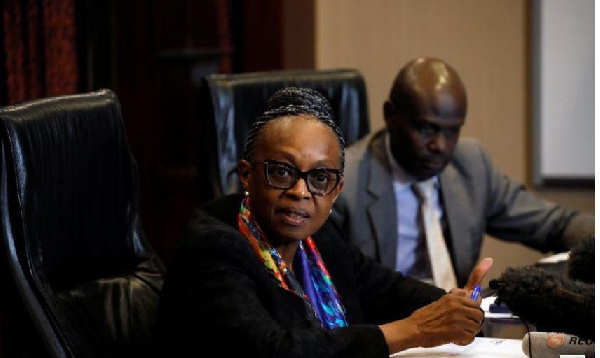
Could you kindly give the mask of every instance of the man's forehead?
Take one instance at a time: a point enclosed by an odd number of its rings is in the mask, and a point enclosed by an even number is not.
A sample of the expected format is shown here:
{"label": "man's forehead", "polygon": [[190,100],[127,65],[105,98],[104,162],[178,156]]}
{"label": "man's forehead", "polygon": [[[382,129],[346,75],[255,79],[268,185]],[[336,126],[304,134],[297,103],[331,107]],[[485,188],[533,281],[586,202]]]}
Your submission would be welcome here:
{"label": "man's forehead", "polygon": [[454,115],[442,116],[434,114],[418,114],[410,117],[410,121],[415,124],[422,125],[430,125],[438,128],[447,129],[461,127],[465,121],[464,116],[456,116]]}
{"label": "man's forehead", "polygon": [[433,89],[429,91],[416,91],[411,98],[412,106],[415,114],[424,113],[428,113],[439,116],[448,117],[466,117],[466,98],[463,92],[452,89],[441,89],[435,90]]}

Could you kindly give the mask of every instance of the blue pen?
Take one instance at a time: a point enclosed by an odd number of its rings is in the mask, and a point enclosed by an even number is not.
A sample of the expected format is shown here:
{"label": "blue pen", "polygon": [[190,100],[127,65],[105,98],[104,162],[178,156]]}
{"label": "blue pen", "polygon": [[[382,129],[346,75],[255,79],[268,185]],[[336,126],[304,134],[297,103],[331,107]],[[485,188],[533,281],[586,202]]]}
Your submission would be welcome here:
{"label": "blue pen", "polygon": [[474,301],[476,301],[479,297],[481,289],[481,287],[480,285],[476,285],[473,289],[471,296],[471,299]]}

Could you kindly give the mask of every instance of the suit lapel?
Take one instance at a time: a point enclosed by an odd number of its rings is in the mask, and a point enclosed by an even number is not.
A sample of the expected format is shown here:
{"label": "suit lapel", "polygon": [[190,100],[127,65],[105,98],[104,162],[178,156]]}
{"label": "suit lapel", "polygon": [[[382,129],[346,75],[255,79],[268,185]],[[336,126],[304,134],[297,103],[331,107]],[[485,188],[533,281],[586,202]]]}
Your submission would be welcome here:
{"label": "suit lapel", "polygon": [[384,135],[382,135],[372,142],[372,152],[373,156],[370,161],[367,176],[367,190],[372,200],[366,204],[369,220],[371,224],[371,232],[378,246],[378,254],[382,264],[392,268],[396,268],[397,236],[397,216],[396,211],[395,198],[389,166],[385,152],[385,146]]}
{"label": "suit lapel", "polygon": [[459,182],[459,176],[455,167],[450,163],[439,176],[445,215],[450,230],[453,260],[456,274],[460,286],[462,279],[466,279],[470,273],[470,266],[472,250],[470,236],[469,228],[460,224],[468,222],[467,216],[470,215],[471,209],[468,204],[468,193],[465,192],[466,188]]}

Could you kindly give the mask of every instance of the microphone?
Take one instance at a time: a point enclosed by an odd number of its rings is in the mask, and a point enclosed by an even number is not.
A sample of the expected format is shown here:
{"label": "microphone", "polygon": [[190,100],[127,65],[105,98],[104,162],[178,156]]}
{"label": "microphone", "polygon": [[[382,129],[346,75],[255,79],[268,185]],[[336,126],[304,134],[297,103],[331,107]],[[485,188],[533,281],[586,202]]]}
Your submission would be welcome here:
{"label": "microphone", "polygon": [[518,268],[509,268],[504,271],[499,278],[490,281],[489,287],[495,290],[497,295],[496,304],[505,303],[515,315],[519,316],[524,320],[535,324],[538,331],[555,332],[562,332],[575,335],[583,339],[593,339],[595,327],[594,316],[595,287],[594,280],[595,263],[594,252],[594,236],[585,238],[570,252],[567,269],[560,272],[547,270],[537,266],[529,266]]}
{"label": "microphone", "polygon": [[578,280],[590,284],[595,284],[595,237],[586,237],[575,247],[570,251],[567,268],[569,277],[575,280]]}
{"label": "microphone", "polygon": [[580,355],[587,358],[593,358],[595,355],[595,345],[593,339],[583,339],[573,335],[561,333],[539,332],[531,332],[526,334],[522,341],[522,349],[524,353],[530,357],[541,358],[555,358],[564,355]]}
{"label": "microphone", "polygon": [[519,316],[524,320],[535,324],[538,330],[562,332],[573,334],[585,339],[594,337],[594,302],[595,296],[594,285],[586,284],[580,281],[574,281],[562,274],[547,271],[534,266],[527,266],[519,268],[508,268],[501,275],[499,279],[491,280],[489,286],[497,291],[496,303],[504,302],[514,314]]}

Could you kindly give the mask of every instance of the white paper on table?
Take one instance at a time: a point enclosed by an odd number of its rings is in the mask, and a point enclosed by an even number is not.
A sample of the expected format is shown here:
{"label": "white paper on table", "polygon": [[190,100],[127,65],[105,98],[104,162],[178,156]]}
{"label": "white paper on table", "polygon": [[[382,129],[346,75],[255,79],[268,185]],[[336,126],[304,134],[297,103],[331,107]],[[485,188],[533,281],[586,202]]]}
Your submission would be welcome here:
{"label": "white paper on table", "polygon": [[514,339],[503,339],[476,337],[473,343],[466,346],[460,346],[452,344],[448,344],[431,348],[412,348],[389,356],[394,358],[399,357],[417,357],[426,358],[461,357],[494,358],[527,358],[522,349],[522,340]]}
{"label": "white paper on table", "polygon": [[497,297],[496,295],[488,297],[482,299],[481,308],[484,312],[485,319],[512,319],[517,320],[520,318],[512,313],[500,312],[490,312],[490,305],[493,304]]}
{"label": "white paper on table", "polygon": [[563,262],[568,260],[569,259],[570,251],[566,252],[564,252],[556,254],[540,259],[538,262],[543,264],[547,264]]}

